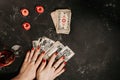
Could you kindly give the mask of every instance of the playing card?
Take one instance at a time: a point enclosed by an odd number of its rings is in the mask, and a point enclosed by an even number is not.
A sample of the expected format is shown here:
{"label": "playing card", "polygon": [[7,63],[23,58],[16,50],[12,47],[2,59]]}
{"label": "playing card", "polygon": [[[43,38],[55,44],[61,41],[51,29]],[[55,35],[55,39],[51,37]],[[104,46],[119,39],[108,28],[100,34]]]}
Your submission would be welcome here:
{"label": "playing card", "polygon": [[55,27],[56,27],[57,21],[56,22],[57,18],[56,13],[55,11],[51,13],[51,16]]}
{"label": "playing card", "polygon": [[40,53],[43,51],[45,51],[46,55],[45,53],[44,59],[49,59],[49,56],[50,58],[52,54],[56,52],[59,54],[57,55],[56,59],[57,61],[60,57],[64,56],[65,57],[64,61],[67,61],[72,58],[72,55],[73,57],[75,53],[67,46],[64,46],[60,41],[56,41],[55,43],[55,41],[44,36],[42,37],[41,37],[37,40],[33,40],[32,43],[34,48],[38,48],[36,47],[40,46],[40,50],[41,48]]}
{"label": "playing card", "polygon": [[71,10],[67,9],[58,9],[60,10],[56,10],[57,14],[57,21],[56,19],[57,23],[56,25],[57,31],[57,33],[65,34],[69,34],[70,30],[71,14]]}
{"label": "playing card", "polygon": [[46,56],[45,54],[44,59],[47,59],[55,52],[59,53],[64,47],[64,45],[58,41],[56,41],[46,52]]}
{"label": "playing card", "polygon": [[63,56],[65,57],[64,61],[66,62],[73,57],[75,53],[67,46],[65,46],[59,53],[57,57],[55,58],[58,59]]}
{"label": "playing card", "polygon": [[53,21],[56,31],[56,33],[61,34],[69,34],[70,30],[71,16],[71,10],[67,9],[59,9],[57,10],[52,12],[51,15]]}
{"label": "playing card", "polygon": [[32,42],[33,48],[37,48],[39,44],[39,41],[37,40],[33,40]]}
{"label": "playing card", "polygon": [[55,41],[52,40],[46,37],[42,37],[39,41],[40,48],[41,50],[39,51],[45,51],[45,52],[52,46]]}

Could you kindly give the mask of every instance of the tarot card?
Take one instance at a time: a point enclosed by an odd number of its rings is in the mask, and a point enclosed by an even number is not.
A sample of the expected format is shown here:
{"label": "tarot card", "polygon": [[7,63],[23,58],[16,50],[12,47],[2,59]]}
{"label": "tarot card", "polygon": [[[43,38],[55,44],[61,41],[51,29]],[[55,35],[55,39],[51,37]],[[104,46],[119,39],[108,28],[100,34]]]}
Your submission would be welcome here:
{"label": "tarot card", "polygon": [[63,48],[59,53],[56,59],[58,59],[63,56],[65,57],[64,61],[66,61],[66,62],[74,56],[76,54],[67,46]]}
{"label": "tarot card", "polygon": [[43,57],[46,59],[48,59],[52,54],[56,52],[59,53],[64,47],[64,45],[58,41],[57,41],[46,51],[46,55]]}

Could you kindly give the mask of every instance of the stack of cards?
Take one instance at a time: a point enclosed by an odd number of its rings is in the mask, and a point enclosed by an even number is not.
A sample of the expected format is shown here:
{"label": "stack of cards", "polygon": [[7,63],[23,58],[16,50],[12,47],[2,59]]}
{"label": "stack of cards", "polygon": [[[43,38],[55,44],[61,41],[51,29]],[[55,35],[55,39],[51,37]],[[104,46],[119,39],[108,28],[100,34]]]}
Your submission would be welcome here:
{"label": "stack of cards", "polygon": [[53,21],[56,31],[56,33],[61,34],[69,34],[70,30],[71,16],[71,10],[67,9],[59,9],[57,10],[52,12],[51,15]]}
{"label": "stack of cards", "polygon": [[73,58],[71,57],[75,54],[68,46],[64,46],[60,41],[55,41],[44,36],[45,37],[41,37],[37,40],[32,41],[32,44],[34,48],[37,48],[37,46],[40,46],[40,50],[41,48],[40,53],[43,51],[45,51],[45,54],[44,59],[49,59],[54,52],[57,52],[58,54],[56,58],[57,59],[58,59],[63,56],[66,58],[63,60],[67,62],[70,58]]}

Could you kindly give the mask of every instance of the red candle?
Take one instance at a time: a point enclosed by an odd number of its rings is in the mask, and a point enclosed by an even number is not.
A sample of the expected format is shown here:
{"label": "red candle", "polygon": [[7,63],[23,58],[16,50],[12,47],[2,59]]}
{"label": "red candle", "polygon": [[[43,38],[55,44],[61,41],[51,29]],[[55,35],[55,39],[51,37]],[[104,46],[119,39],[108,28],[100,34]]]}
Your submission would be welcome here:
{"label": "red candle", "polygon": [[44,11],[44,7],[42,6],[36,6],[36,12],[40,14],[42,14]]}
{"label": "red candle", "polygon": [[21,14],[26,17],[27,16],[29,15],[29,10],[24,8],[25,9],[21,9]]}
{"label": "red candle", "polygon": [[22,27],[26,30],[30,30],[31,26],[30,23],[26,22],[25,21],[22,25]]}

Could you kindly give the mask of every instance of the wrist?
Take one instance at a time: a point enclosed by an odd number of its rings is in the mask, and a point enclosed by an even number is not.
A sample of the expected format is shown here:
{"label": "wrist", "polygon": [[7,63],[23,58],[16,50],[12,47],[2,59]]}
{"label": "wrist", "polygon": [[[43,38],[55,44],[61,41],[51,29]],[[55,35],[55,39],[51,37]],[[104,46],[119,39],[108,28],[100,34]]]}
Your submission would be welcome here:
{"label": "wrist", "polygon": [[36,80],[42,80],[38,77],[40,76],[36,76]]}
{"label": "wrist", "polygon": [[24,78],[23,79],[22,75],[18,74],[17,76],[11,79],[12,80],[28,80]]}

